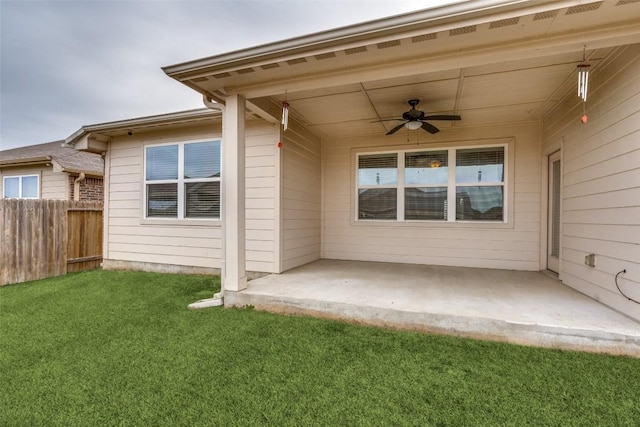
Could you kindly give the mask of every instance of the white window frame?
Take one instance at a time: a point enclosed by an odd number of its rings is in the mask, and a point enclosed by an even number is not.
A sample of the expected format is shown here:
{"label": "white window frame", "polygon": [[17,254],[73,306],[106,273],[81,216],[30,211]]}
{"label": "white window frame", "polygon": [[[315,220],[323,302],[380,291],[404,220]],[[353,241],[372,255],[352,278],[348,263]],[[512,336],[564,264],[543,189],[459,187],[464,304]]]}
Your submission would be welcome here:
{"label": "white window frame", "polygon": [[[359,153],[356,157],[356,215],[356,219],[360,221],[397,221],[400,211],[398,207],[400,204],[404,205],[404,200],[400,201],[401,194],[400,193],[400,188],[404,188],[404,176],[400,176],[400,162],[404,160],[404,156],[397,151],[385,151],[381,152],[365,152]],[[380,154],[396,154],[396,165],[397,175],[395,184],[362,185],[359,184],[359,160],[361,156],[376,155]],[[396,189],[396,219],[373,219],[359,218],[359,190],[363,190],[372,189]],[[404,172],[404,165],[402,165],[403,169]]]}
{"label": "white window frame", "polygon": [[[40,199],[40,184],[41,178],[39,174],[27,174],[23,175],[18,175],[4,176],[3,181],[2,198],[9,198],[5,196],[6,184],[6,179],[13,179],[18,178],[19,182],[18,186],[19,185],[18,189],[19,195],[17,199]],[[24,178],[28,178],[30,177],[34,177],[37,179],[36,192],[36,197],[23,197],[23,185],[22,183]]]}
{"label": "white window frame", "polygon": [[[512,162],[510,158],[509,142],[496,142],[487,144],[467,145],[435,145],[431,147],[417,148],[413,147],[388,150],[359,150],[355,151],[354,167],[352,167],[355,187],[353,203],[354,211],[352,217],[355,223],[366,224],[407,224],[426,223],[447,225],[456,224],[463,224],[470,225],[477,224],[502,226],[509,223],[510,217],[510,187]],[[503,179],[502,183],[470,183],[456,182],[456,152],[463,150],[464,149],[504,148]],[[456,214],[457,188],[466,186],[501,186],[503,190],[503,220],[456,220]],[[405,154],[410,153],[431,152],[448,151],[448,182],[441,184],[417,184],[405,185]],[[425,188],[427,187],[447,187],[447,212],[445,220],[405,219],[405,201],[404,192],[406,188]],[[375,155],[378,154],[397,154],[397,185],[373,186],[359,185],[359,156]],[[397,188],[397,208],[396,219],[365,219],[359,218],[359,190],[368,188]]]}
{"label": "white window frame", "polygon": [[[142,217],[145,223],[152,223],[156,221],[163,222],[178,222],[182,223],[203,222],[220,222],[222,213],[222,197],[220,200],[219,216],[210,218],[192,217],[185,217],[185,184],[191,183],[208,182],[221,182],[222,170],[222,142],[220,138],[208,138],[204,139],[183,141],[176,141],[152,144],[147,144],[143,146],[143,178]],[[184,162],[185,158],[184,151],[186,145],[203,142],[218,142],[220,146],[220,177],[206,178],[184,178]],[[178,146],[178,179],[156,180],[147,180],[147,148],[158,147],[161,146]],[[148,216],[147,207],[147,186],[155,184],[177,184],[177,217],[164,217]]]}

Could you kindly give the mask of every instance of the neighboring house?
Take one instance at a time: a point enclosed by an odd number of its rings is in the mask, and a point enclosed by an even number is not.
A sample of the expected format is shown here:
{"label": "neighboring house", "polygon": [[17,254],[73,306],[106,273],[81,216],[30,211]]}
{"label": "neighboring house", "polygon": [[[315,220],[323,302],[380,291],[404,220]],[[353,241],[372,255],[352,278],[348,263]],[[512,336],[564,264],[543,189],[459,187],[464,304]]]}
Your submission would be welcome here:
{"label": "neighboring house", "polygon": [[0,151],[0,194],[5,198],[57,199],[66,200],[103,201],[103,178],[104,162],[101,155],[87,152],[80,152],[64,145],[64,141],[56,141],[47,143]]}
{"label": "neighboring house", "polygon": [[[83,127],[66,141],[79,149],[106,154],[105,266],[178,271],[223,271],[225,293],[245,288],[248,272],[278,273],[321,258],[556,272],[564,283],[638,320],[640,307],[617,292],[615,278],[624,270],[625,291],[640,300],[640,1],[548,1],[522,2],[481,0],[411,13],[166,67],[164,72],[202,95],[206,106],[218,111],[199,110]],[[587,103],[577,96],[577,64],[590,63]],[[281,126],[282,107],[289,105],[288,129]],[[409,99],[420,99],[417,111],[409,111]],[[420,111],[435,117],[422,124]]]}

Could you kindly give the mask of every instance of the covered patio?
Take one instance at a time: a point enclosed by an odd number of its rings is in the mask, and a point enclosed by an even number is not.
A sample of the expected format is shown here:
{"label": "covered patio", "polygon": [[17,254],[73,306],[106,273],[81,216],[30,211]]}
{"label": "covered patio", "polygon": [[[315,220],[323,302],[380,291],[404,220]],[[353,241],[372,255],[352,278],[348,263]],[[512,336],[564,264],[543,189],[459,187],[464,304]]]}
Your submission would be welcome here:
{"label": "covered patio", "polygon": [[269,275],[249,282],[247,290],[225,293],[226,306],[253,306],[257,309],[279,313],[317,316],[374,325],[556,348],[640,356],[640,324],[555,280],[552,276],[536,272],[336,260],[320,260],[283,273]]}
{"label": "covered patio", "polygon": [[[223,112],[221,136],[223,142],[220,259],[224,288],[214,304],[247,305],[278,312],[313,314],[374,324],[538,345],[640,355],[639,307],[616,288],[618,277],[632,299],[637,293],[637,186],[637,147],[640,53],[639,2],[563,1],[521,2],[478,0],[402,15],[165,67],[166,74],[202,94],[206,106]],[[269,122],[267,146],[248,142],[248,122]],[[577,65],[590,68],[589,103],[576,95]],[[248,272],[278,273],[247,283]],[[540,272],[556,271],[560,282]]]}

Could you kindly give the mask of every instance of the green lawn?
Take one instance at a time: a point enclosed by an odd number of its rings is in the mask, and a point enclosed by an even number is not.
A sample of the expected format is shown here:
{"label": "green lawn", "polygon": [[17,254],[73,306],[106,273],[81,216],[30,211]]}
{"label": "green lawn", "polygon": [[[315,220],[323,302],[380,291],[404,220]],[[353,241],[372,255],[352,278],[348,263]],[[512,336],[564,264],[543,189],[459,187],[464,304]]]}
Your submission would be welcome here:
{"label": "green lawn", "polygon": [[81,426],[142,425],[146,426],[247,425],[297,426],[478,425],[636,426],[640,424],[640,359],[541,349],[353,325],[320,319],[281,316],[244,309],[213,308],[199,311],[187,311],[186,304],[210,296],[220,283],[212,277],[94,271],[0,288],[1,347],[0,352],[0,426]]}

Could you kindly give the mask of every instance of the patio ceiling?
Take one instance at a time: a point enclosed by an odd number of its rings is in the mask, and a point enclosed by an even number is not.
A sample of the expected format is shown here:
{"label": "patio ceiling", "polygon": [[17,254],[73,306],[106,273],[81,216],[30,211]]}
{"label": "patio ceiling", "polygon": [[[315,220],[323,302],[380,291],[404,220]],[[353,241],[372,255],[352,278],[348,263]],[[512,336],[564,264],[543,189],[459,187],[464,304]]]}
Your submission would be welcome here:
{"label": "patio ceiling", "polygon": [[[460,122],[432,121],[442,132],[451,127],[471,127],[540,119],[570,92],[574,92],[576,85],[576,66],[582,59],[582,52],[540,58],[421,74],[398,78],[362,82],[315,90],[286,93],[286,99],[290,106],[290,114],[317,134],[326,137],[345,137],[375,135],[382,135],[401,122],[395,121],[371,123],[376,120],[397,118],[410,108],[406,101],[415,97],[421,101],[418,108],[428,114],[459,114],[463,118]],[[609,48],[589,52],[589,60],[593,71],[615,51]],[[278,103],[285,101],[285,93],[271,97]],[[416,132],[403,129],[397,135]]]}
{"label": "patio ceiling", "polygon": [[541,119],[563,98],[575,89],[576,66],[582,59],[584,46],[594,74],[624,45],[640,43],[640,0],[584,1],[529,1],[477,0],[394,17],[185,63],[163,68],[168,75],[208,97],[222,102],[230,94],[241,94],[261,110],[276,118],[280,117],[280,103],[286,99],[290,106],[290,115],[322,137],[339,137],[382,135],[399,122],[371,123],[376,120],[400,117],[408,108],[407,100],[414,98],[422,100],[418,108],[428,114],[461,114],[461,122],[433,122],[443,131],[450,127],[491,125]]}

